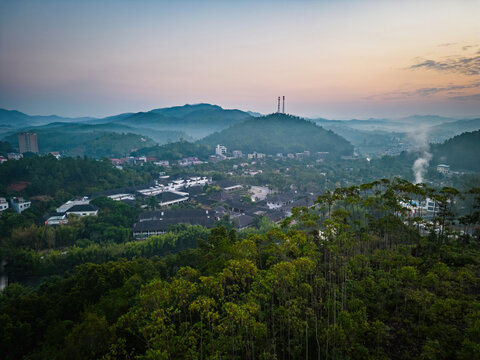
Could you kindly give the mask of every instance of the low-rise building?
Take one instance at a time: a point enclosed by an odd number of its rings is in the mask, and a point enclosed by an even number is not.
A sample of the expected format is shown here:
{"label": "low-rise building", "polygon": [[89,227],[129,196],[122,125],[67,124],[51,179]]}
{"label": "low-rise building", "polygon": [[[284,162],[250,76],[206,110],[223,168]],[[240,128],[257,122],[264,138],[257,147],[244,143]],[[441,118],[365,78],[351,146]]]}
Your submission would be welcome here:
{"label": "low-rise building", "polygon": [[237,217],[235,217],[232,221],[236,229],[241,230],[252,226],[254,221],[254,217],[247,215],[242,214]]}
{"label": "low-rise building", "polygon": [[89,201],[88,197],[82,197],[84,198],[70,200],[65,203],[56,209],[56,212],[59,213],[63,213],[67,212],[70,208],[76,205],[85,205],[90,203],[90,199]]}
{"label": "low-rise building", "polygon": [[140,214],[139,221],[133,225],[133,236],[137,239],[143,239],[153,235],[158,235],[166,233],[171,226],[179,224],[202,225],[200,226],[212,227],[216,220],[208,210],[200,209],[181,209],[177,210],[153,211]]}
{"label": "low-rise building", "polygon": [[439,207],[437,202],[430,198],[427,198],[425,201],[425,207],[424,207],[426,211],[432,213],[432,212],[435,213],[439,211]]}
{"label": "low-rise building", "polygon": [[7,201],[6,198],[0,197],[0,212],[4,211],[4,210],[8,209],[9,206]]}
{"label": "low-rise building", "polygon": [[8,160],[18,160],[22,158],[23,158],[23,154],[17,153],[8,153],[7,156]]}
{"label": "low-rise building", "polygon": [[450,166],[446,164],[438,164],[436,168],[437,172],[444,174],[448,174],[450,170]]}
{"label": "low-rise building", "polygon": [[66,215],[69,216],[73,214],[73,215],[82,216],[80,217],[89,216],[96,216],[98,213],[98,208],[90,204],[83,204],[81,205],[75,205],[71,207],[66,211]]}
{"label": "low-rise building", "polygon": [[221,180],[216,182],[216,184],[223,190],[229,192],[230,192],[243,189],[243,185],[234,183],[228,180]]}
{"label": "low-rise building", "polygon": [[297,199],[298,195],[294,193],[286,193],[282,194],[278,194],[267,198],[267,204],[268,209],[273,210],[277,210],[288,205],[292,203]]}
{"label": "low-rise building", "polygon": [[156,196],[159,202],[160,207],[161,206],[168,206],[185,202],[189,199],[189,195],[188,193],[178,192],[163,192]]}
{"label": "low-rise building", "polygon": [[227,151],[227,148],[225,146],[218,144],[215,149],[215,154],[218,155],[226,155]]}
{"label": "low-rise building", "polygon": [[126,200],[130,200],[134,201],[135,199],[135,195],[126,193],[122,193],[120,194],[108,195],[107,197],[113,200],[118,201]]}
{"label": "low-rise building", "polygon": [[170,163],[169,165],[169,160],[159,160],[153,163],[158,166],[169,167]]}
{"label": "low-rise building", "polygon": [[21,197],[19,198],[14,197],[14,198],[11,199],[11,205],[15,212],[20,213],[21,213],[27,209],[31,206],[31,202],[29,201],[27,201]]}
{"label": "low-rise building", "polygon": [[45,225],[52,226],[56,226],[63,225],[68,223],[68,220],[65,213],[60,215],[55,215],[50,217],[45,221]]}
{"label": "low-rise building", "polygon": [[260,201],[265,199],[267,196],[268,195],[272,193],[272,192],[268,187],[264,186],[251,186],[250,190],[249,188],[249,193],[251,194],[252,200],[256,201]]}

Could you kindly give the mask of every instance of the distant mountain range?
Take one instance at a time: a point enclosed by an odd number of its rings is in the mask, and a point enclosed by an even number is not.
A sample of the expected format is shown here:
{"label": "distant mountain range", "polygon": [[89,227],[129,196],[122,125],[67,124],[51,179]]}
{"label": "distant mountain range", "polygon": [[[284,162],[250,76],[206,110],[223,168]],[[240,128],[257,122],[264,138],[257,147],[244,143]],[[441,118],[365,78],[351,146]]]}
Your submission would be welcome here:
{"label": "distant mountain range", "polygon": [[[53,115],[47,116],[32,116],[13,110],[0,109],[0,140],[4,139],[17,148],[17,133],[25,130],[36,131],[39,137],[39,143],[41,152],[65,150],[67,154],[75,148],[75,154],[82,154],[77,145],[79,139],[85,141],[106,135],[113,138],[113,134],[121,135],[134,134],[141,138],[147,139],[160,145],[175,142],[180,140],[195,141],[230,128],[244,131],[242,127],[234,128],[242,123],[265,118],[262,114],[256,112],[224,109],[217,105],[201,103],[197,104],[155,109],[145,112],[127,113],[101,118],[86,117],[70,118]],[[408,147],[408,132],[416,132],[420,128],[427,133],[431,142],[441,142],[451,137],[465,132],[480,129],[480,119],[468,119],[462,120],[432,115],[415,115],[400,119],[332,120],[320,118],[310,120],[318,125],[339,135],[354,145],[360,152],[368,154],[382,153],[393,144],[399,147]],[[70,147],[64,139],[70,139],[77,136]],[[131,138],[123,151],[128,153]],[[211,136],[208,141],[213,141]]]}

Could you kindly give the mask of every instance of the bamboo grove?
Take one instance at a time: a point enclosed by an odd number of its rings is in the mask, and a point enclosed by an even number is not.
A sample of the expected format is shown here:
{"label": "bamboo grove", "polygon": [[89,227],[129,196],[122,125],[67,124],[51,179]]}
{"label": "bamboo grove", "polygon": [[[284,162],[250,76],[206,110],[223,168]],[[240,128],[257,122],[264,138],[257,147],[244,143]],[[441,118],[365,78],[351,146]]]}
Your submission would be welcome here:
{"label": "bamboo grove", "polygon": [[[480,352],[480,265],[479,228],[480,192],[476,188],[462,194],[454,188],[445,188],[438,191],[397,179],[391,182],[385,179],[368,184],[338,189],[320,196],[312,208],[298,208],[278,227],[265,233],[244,233],[222,227],[212,229],[207,238],[198,239],[196,248],[163,257],[122,259],[102,264],[84,264],[62,277],[48,278],[36,289],[11,284],[0,297],[0,342],[3,358],[53,359],[326,359],[478,359]],[[428,198],[436,200],[437,210],[428,217],[418,212],[412,217],[412,205]]]}

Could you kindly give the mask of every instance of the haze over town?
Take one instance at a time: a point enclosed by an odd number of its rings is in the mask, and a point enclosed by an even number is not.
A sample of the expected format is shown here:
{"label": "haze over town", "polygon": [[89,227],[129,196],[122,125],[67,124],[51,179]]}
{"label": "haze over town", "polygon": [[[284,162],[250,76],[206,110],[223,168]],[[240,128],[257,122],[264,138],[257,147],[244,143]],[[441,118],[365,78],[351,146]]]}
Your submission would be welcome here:
{"label": "haze over town", "polygon": [[269,113],[275,111],[274,97],[279,93],[289,96],[288,112],[301,116],[340,119],[377,117],[396,118],[417,114],[431,114],[460,118],[480,115],[480,39],[480,2],[467,0],[453,1],[309,1],[175,1],[30,1],[0,1],[0,107],[17,110],[33,115],[90,116],[97,117],[190,103],[208,102],[225,107]]}
{"label": "haze over town", "polygon": [[480,346],[480,0],[227,0],[80,0],[0,0],[0,359],[88,360],[93,359],[220,359],[251,360],[478,359]]}

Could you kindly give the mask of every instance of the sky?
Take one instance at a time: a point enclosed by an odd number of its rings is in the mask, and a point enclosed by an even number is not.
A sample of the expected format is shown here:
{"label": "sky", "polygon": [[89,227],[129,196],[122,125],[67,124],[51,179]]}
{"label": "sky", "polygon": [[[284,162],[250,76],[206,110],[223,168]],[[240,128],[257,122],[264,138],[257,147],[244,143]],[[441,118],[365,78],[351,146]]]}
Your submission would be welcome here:
{"label": "sky", "polygon": [[156,108],[205,102],[231,108],[269,113],[276,111],[276,96],[286,96],[286,112],[301,116],[337,119],[380,117],[395,118],[416,114],[432,114],[462,118],[480,116],[480,0],[351,1],[345,0],[205,0],[199,1],[107,0],[31,0],[0,0],[0,107],[37,115],[86,116],[100,117],[125,112],[147,111]]}

